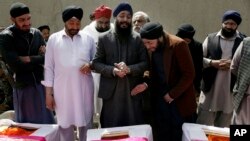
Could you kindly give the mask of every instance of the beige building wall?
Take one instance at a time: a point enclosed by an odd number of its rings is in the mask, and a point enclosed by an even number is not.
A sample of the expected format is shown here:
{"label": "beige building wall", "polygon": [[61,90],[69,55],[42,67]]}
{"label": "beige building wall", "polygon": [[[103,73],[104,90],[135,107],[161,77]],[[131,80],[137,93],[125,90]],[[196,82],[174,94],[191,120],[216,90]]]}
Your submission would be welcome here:
{"label": "beige building wall", "polygon": [[[81,6],[84,10],[84,16],[82,22],[82,26],[84,26],[90,22],[89,18],[89,14],[97,7],[102,4],[104,4],[112,8],[116,7],[117,4],[123,1],[128,2],[132,5],[134,11],[143,11],[149,14],[151,21],[157,21],[161,23],[165,28],[169,32],[175,34],[178,26],[183,23],[189,23],[193,25],[196,29],[196,33],[195,37],[202,42],[205,38],[208,33],[214,32],[219,30],[221,26],[221,19],[224,12],[229,9],[233,9],[238,11],[242,14],[243,21],[239,28],[240,31],[250,36],[250,0],[19,0],[29,6],[32,16],[32,25],[37,28],[39,25],[48,24],[51,28],[52,32],[55,32],[63,28],[63,24],[61,16],[62,10],[67,6],[72,4]],[[10,5],[15,2],[17,2],[17,0],[0,0],[0,10],[1,8],[0,17],[0,26],[7,26],[12,23],[10,21],[9,11]]]}

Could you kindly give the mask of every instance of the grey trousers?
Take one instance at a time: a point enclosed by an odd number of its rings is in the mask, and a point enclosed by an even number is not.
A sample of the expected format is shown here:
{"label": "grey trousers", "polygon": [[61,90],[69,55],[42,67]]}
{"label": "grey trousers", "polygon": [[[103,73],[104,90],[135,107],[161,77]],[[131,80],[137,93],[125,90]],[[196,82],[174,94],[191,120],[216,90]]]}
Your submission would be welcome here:
{"label": "grey trousers", "polygon": [[242,125],[246,124],[250,124],[250,111],[249,113],[250,109],[250,96],[249,94],[245,94],[243,99],[237,112],[235,110],[234,112],[232,124],[244,124]]}
{"label": "grey trousers", "polygon": [[59,127],[60,137],[60,141],[75,141],[77,137],[76,136],[75,132],[73,131],[77,130],[78,132],[79,137],[79,141],[86,141],[87,137],[87,130],[91,128],[92,128],[92,119],[91,122],[86,125],[88,126],[84,126],[75,128],[75,126],[73,126],[73,125],[67,128],[65,128]]}
{"label": "grey trousers", "polygon": [[224,113],[221,111],[213,112],[200,109],[199,108],[197,120],[196,122],[199,124],[202,124],[214,126],[221,127],[229,127],[231,123],[232,119],[233,112],[231,113]]}

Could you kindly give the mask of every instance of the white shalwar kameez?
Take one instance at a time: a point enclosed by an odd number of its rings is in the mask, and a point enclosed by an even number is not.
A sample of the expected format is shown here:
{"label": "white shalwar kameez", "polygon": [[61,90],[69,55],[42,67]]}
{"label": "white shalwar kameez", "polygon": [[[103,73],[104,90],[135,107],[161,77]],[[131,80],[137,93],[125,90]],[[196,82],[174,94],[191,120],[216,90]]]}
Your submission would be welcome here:
{"label": "white shalwar kameez", "polygon": [[72,125],[79,127],[85,126],[91,122],[93,114],[93,96],[94,92],[93,79],[91,73],[87,74],[82,74],[80,71],[80,67],[84,65],[85,63],[89,63],[93,58],[96,50],[95,45],[93,38],[87,35],[80,32],[72,38],[67,35],[64,30],[58,32],[51,35],[49,40],[47,44],[45,58],[45,79],[43,84],[48,87],[53,87],[55,103],[56,105],[55,109],[58,123],[61,127],[66,128]]}

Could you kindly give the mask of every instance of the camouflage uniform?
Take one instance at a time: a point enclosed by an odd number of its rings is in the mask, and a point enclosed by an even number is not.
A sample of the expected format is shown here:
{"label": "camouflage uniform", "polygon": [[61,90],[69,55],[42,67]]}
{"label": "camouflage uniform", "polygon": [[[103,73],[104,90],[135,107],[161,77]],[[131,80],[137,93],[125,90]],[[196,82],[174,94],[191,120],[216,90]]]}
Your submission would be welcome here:
{"label": "camouflage uniform", "polygon": [[[13,110],[13,104],[12,87],[9,80],[8,79],[8,78],[11,79],[10,77],[11,77],[10,75],[8,76],[7,77],[5,72],[9,72],[8,74],[12,74],[9,71],[6,66],[4,62],[2,61],[1,52],[0,53],[0,113],[1,113],[8,110]],[[6,28],[4,27],[0,27],[0,32]],[[4,69],[3,70],[2,65],[5,65]]]}
{"label": "camouflage uniform", "polygon": [[[6,76],[5,71],[9,71],[7,70],[3,70],[2,66],[0,64],[0,113],[1,113],[8,110],[13,110],[13,103],[12,88],[10,82],[8,81],[8,77],[12,77],[10,76]],[[1,63],[4,63],[1,61],[0,59]]]}

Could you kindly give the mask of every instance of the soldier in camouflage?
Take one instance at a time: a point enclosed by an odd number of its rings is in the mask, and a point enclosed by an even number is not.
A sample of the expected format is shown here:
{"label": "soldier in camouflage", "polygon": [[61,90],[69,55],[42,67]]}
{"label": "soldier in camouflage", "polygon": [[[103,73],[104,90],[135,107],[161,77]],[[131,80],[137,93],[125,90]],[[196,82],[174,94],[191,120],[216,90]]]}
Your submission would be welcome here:
{"label": "soldier in camouflage", "polygon": [[[12,94],[12,90],[11,81],[10,83],[11,76],[8,69],[6,68],[8,67],[4,67],[2,66],[6,64],[0,59],[0,65],[1,63],[0,68],[0,113],[1,113],[8,110],[13,110],[13,103]],[[8,72],[7,74],[5,73]]]}
{"label": "soldier in camouflage", "polygon": [[[7,68],[6,65],[2,59],[1,54],[0,52],[0,114],[5,111],[12,110],[13,110],[13,106],[12,91],[12,87],[10,81],[12,80],[10,80],[12,76],[9,74],[11,74]],[[1,26],[0,28],[0,32],[6,28]],[[7,75],[9,76],[6,76]]]}

